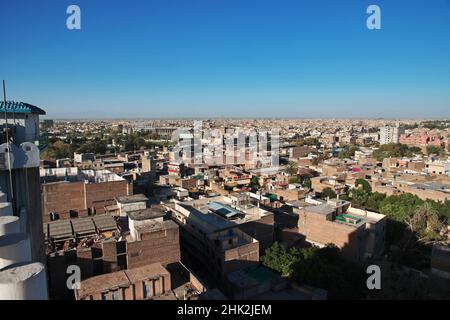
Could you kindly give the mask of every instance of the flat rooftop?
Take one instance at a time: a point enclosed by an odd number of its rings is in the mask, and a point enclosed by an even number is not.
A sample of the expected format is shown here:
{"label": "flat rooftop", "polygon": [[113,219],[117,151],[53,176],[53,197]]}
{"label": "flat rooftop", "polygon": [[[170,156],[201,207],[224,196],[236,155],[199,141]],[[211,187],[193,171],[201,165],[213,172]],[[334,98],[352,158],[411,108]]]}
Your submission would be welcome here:
{"label": "flat rooftop", "polygon": [[135,194],[137,195],[124,196],[120,196],[116,198],[117,202],[125,204],[133,203],[138,202],[146,202],[150,199],[143,194]]}
{"label": "flat rooftop", "polygon": [[118,175],[107,170],[81,170],[76,167],[71,167],[69,168],[58,168],[40,169],[40,179],[42,184],[56,183],[60,183],[64,182],[68,183],[73,182],[96,183],[110,182],[115,181],[124,181],[124,179]]}
{"label": "flat rooftop", "polygon": [[[140,238],[141,235],[152,233],[161,230],[178,229],[178,226],[174,221],[170,220],[160,221],[152,220],[148,220],[148,221],[135,227],[135,229],[138,233]],[[136,241],[130,239],[129,242],[131,242]],[[136,240],[139,241],[141,240]]]}
{"label": "flat rooftop", "polygon": [[149,208],[127,212],[129,219],[137,221],[141,221],[162,217],[164,217],[166,214],[165,210],[161,207],[152,207],[150,208]]}

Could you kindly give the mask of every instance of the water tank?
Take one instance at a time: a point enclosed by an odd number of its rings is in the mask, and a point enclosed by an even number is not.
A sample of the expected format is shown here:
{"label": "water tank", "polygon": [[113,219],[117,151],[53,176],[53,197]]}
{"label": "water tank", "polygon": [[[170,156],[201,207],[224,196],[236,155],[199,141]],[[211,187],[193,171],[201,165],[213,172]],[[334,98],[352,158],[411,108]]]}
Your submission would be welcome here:
{"label": "water tank", "polygon": [[0,271],[0,300],[48,300],[47,279],[43,263],[25,263]]}
{"label": "water tank", "polygon": [[12,216],[13,214],[12,208],[12,204],[9,202],[0,202],[0,217],[3,216]]}
{"label": "water tank", "polygon": [[31,253],[30,240],[27,234],[19,233],[11,234],[0,236],[0,270],[14,264],[25,262],[30,262],[32,259]]}
{"label": "water tank", "polygon": [[0,236],[2,236],[15,233],[19,233],[20,231],[20,226],[19,217],[13,216],[0,216]]}

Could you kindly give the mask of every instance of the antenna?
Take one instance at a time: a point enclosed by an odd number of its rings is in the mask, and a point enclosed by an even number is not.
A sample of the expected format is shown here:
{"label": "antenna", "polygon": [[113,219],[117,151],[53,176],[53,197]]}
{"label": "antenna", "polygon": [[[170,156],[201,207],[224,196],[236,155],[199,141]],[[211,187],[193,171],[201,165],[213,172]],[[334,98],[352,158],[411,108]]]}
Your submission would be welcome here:
{"label": "antenna", "polygon": [[3,81],[3,87],[4,105],[5,125],[5,130],[7,147],[8,163],[9,174],[10,186],[10,190],[11,202],[14,209],[14,194],[12,178],[11,162],[11,158],[10,154],[11,150],[10,145],[8,127],[7,109],[6,88],[6,83],[4,79]]}

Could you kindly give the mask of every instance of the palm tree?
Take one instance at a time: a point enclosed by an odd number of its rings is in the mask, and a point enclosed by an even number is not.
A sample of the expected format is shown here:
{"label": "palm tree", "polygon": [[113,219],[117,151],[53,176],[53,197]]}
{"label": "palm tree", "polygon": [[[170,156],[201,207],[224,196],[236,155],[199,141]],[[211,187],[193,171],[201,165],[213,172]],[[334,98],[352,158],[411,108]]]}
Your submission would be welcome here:
{"label": "palm tree", "polygon": [[439,216],[436,210],[430,202],[425,202],[417,207],[417,208],[412,216],[406,220],[406,222],[410,230],[417,236],[419,241],[426,242],[434,242],[439,241],[441,237],[440,233],[443,227],[443,223],[440,221]]}
{"label": "palm tree", "polygon": [[295,162],[291,161],[289,161],[289,162],[285,168],[285,170],[284,170],[288,175],[293,176],[291,175],[296,175],[298,172],[298,166]]}

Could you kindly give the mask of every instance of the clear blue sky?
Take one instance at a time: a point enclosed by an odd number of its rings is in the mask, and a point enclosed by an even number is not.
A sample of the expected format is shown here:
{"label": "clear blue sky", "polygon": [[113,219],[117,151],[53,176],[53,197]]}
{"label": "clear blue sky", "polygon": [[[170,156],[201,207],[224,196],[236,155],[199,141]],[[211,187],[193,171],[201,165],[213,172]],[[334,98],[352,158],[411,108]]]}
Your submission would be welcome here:
{"label": "clear blue sky", "polygon": [[[35,104],[45,109],[50,118],[79,117],[280,117],[450,117],[450,0],[160,0],[0,0],[0,78],[7,79],[9,98]],[[372,32],[366,28],[366,9],[369,4],[378,4],[382,11],[382,30]],[[66,30],[66,7],[71,4],[80,5],[82,12],[82,31]]]}

